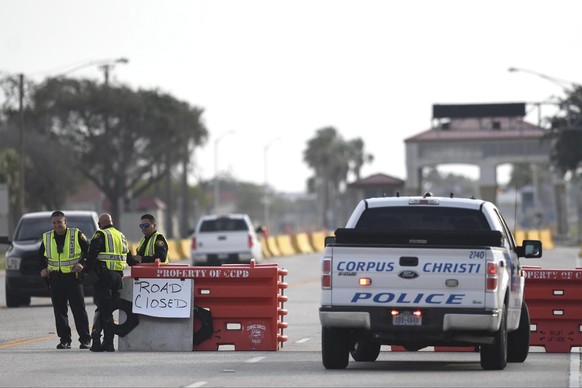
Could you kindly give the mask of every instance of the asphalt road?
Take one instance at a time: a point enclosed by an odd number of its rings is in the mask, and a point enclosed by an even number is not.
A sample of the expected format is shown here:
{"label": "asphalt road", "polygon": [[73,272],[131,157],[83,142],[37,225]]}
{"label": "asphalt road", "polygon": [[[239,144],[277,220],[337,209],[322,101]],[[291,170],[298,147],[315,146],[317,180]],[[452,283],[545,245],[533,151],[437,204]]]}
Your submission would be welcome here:
{"label": "asphalt road", "polygon": [[[321,330],[318,317],[319,297],[319,254],[279,258],[269,260],[288,270],[286,295],[290,298],[284,307],[290,312],[284,319],[290,326],[285,330],[288,340],[279,351],[263,351],[151,352],[94,353],[79,349],[76,343],[71,350],[55,350],[57,342],[50,300],[46,298],[33,298],[31,307],[7,309],[4,304],[4,274],[0,273],[0,386],[20,387],[137,386],[199,387],[351,387],[358,386],[381,387],[466,387],[470,386],[495,387],[503,386],[532,387],[567,387],[580,386],[580,349],[575,347],[571,353],[547,353],[542,349],[532,347],[526,363],[510,364],[504,371],[483,371],[480,366],[478,352],[390,352],[386,346],[376,362],[351,362],[346,370],[334,371],[325,370],[321,362]],[[582,266],[578,257],[579,247],[559,247],[545,252],[543,259],[527,260],[522,263],[550,269],[571,269]],[[94,306],[87,297],[88,312],[92,321]]]}

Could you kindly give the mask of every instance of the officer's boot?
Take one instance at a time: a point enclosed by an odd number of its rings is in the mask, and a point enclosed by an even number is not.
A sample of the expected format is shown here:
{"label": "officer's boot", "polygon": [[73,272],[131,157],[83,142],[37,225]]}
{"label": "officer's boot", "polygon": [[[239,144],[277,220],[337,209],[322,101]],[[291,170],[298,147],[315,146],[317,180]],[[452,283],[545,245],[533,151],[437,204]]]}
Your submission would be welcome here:
{"label": "officer's boot", "polygon": [[93,325],[91,333],[92,343],[91,348],[90,346],[90,351],[97,352],[102,352],[103,350],[101,342],[101,331],[102,331],[99,312],[98,309],[95,313]]}
{"label": "officer's boot", "polygon": [[114,343],[114,323],[112,319],[109,320],[104,323],[103,333],[104,331],[103,340],[103,341],[101,345],[102,351],[113,352],[115,351]]}

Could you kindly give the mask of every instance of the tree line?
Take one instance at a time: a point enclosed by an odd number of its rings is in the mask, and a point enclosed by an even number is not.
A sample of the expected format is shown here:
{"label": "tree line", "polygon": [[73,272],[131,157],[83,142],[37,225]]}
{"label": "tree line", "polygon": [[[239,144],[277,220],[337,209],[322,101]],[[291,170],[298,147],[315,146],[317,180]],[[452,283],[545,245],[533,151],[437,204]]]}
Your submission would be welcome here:
{"label": "tree line", "polygon": [[[171,214],[190,214],[194,201],[202,208],[209,209],[207,197],[198,189],[209,186],[208,182],[200,182],[199,188],[189,187],[187,178],[192,168],[193,156],[197,149],[206,145],[210,134],[203,117],[204,109],[189,104],[159,90],[133,89],[127,86],[66,77],[50,77],[38,83],[20,78],[16,75],[5,74],[0,77],[0,130],[3,140],[0,146],[0,183],[6,183],[9,189],[9,206],[14,223],[24,211],[62,208],[68,196],[86,182],[92,182],[104,195],[114,218],[120,220],[124,204],[155,189],[166,202],[167,226],[171,228]],[[304,160],[314,171],[313,177],[306,178],[306,190],[317,195],[324,208],[318,212],[325,226],[332,195],[337,195],[351,174],[358,178],[362,165],[374,158],[364,152],[364,143],[361,139],[345,140],[334,127],[327,127],[317,131],[313,139],[309,141],[304,152]],[[254,195],[241,195],[241,206],[255,209],[262,201],[259,188],[240,185]],[[183,224],[180,232],[166,231],[169,235],[184,235],[189,225]],[[24,191],[24,208],[19,210],[19,194]],[[227,181],[233,181],[226,177],[213,177]],[[250,204],[250,196],[259,203]],[[286,207],[276,200],[282,209]]]}
{"label": "tree line", "polygon": [[[209,211],[212,207],[205,193],[211,183],[201,181],[198,187],[189,187],[187,178],[192,168],[193,154],[207,144],[210,133],[204,122],[204,109],[191,105],[157,89],[133,89],[124,85],[101,83],[92,80],[61,77],[47,78],[38,84],[27,79],[25,83],[16,75],[0,74],[0,183],[6,183],[9,189],[9,208],[18,210],[19,192],[24,191],[25,210],[60,209],[69,195],[81,185],[89,181],[96,185],[105,196],[112,214],[117,220],[121,217],[124,204],[154,189],[166,202],[167,226],[172,229],[172,214],[190,214],[195,202],[201,208]],[[374,156],[366,152],[362,138],[345,139],[334,126],[317,129],[304,148],[303,159],[314,173],[306,179],[306,191],[317,198],[316,212],[320,226],[328,227],[334,199],[343,193],[349,180],[359,178],[362,167],[373,160]],[[561,111],[555,116],[546,118],[550,125],[547,136],[553,139],[551,162],[560,173],[580,177],[582,160],[582,86],[575,85],[560,102]],[[252,213],[259,220],[263,189],[253,184],[238,184],[241,191],[240,211]],[[511,184],[519,187],[532,182],[522,168],[515,166]],[[180,232],[166,231],[170,235],[184,235],[190,225],[180,224]],[[289,207],[281,201],[274,201],[281,213]],[[213,177],[226,181],[232,185],[233,180],[227,177]],[[16,221],[20,215],[17,211],[10,211]],[[25,190],[20,190],[23,177]]]}

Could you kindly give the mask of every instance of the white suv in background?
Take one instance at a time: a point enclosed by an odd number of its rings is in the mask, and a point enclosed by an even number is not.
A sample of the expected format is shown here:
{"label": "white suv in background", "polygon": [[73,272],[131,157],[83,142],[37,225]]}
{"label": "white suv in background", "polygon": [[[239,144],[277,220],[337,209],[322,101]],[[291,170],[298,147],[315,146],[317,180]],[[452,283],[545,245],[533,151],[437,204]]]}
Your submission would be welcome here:
{"label": "white suv in background", "polygon": [[240,263],[250,263],[251,259],[255,259],[257,263],[263,258],[262,253],[261,244],[258,233],[261,228],[255,229],[248,214],[238,214],[215,215],[206,215],[201,217],[198,222],[191,238],[191,256],[193,265],[216,265]]}

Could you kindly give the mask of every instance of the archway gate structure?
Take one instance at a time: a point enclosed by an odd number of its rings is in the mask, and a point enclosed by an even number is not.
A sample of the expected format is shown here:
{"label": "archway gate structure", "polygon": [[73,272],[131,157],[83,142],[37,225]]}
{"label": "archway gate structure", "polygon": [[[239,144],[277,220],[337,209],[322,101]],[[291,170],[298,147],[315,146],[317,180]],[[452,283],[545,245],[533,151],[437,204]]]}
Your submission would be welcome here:
{"label": "archway gate structure", "polygon": [[[526,103],[499,103],[495,104],[475,104],[433,105],[433,117],[432,128],[409,138],[405,139],[407,176],[405,190],[408,195],[421,195],[422,183],[422,171],[424,167],[446,164],[470,164],[478,166],[480,173],[479,182],[480,198],[496,203],[497,185],[497,166],[508,163],[528,163],[537,168],[548,168],[550,161],[551,139],[547,137],[547,130],[523,120],[526,114]],[[565,214],[565,187],[563,179],[554,176],[553,180],[556,208],[556,215],[558,234],[566,234]]]}

